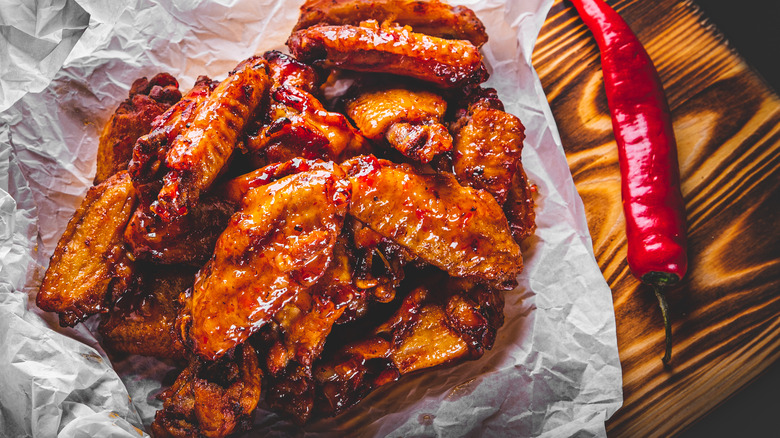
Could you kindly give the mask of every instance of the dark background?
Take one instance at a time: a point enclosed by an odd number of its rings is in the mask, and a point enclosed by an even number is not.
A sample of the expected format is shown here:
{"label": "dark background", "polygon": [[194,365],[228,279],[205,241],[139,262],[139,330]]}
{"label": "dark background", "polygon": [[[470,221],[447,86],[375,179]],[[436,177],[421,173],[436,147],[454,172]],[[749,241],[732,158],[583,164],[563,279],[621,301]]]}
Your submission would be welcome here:
{"label": "dark background", "polygon": [[693,0],[694,4],[698,5],[710,22],[714,24],[726,38],[733,49],[773,88],[776,93],[780,90],[780,0]]}
{"label": "dark background", "polygon": [[[768,85],[777,93],[780,89],[780,0],[769,1],[759,0],[693,0],[702,10],[705,16],[726,38],[729,44]],[[780,362],[775,362],[765,373],[683,433],[679,438],[693,438],[748,437],[753,438],[780,437]],[[676,409],[686,409],[682,406]]]}

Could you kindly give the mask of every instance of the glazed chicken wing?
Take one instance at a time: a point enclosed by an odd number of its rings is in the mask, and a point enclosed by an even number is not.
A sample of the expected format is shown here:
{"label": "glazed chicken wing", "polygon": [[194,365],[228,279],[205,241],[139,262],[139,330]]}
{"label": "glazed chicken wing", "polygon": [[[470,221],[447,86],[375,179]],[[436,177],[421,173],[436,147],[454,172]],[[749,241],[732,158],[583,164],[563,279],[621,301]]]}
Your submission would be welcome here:
{"label": "glazed chicken wing", "polygon": [[195,271],[192,267],[137,265],[134,278],[129,287],[116,302],[109,312],[102,315],[99,330],[103,339],[103,344],[107,349],[116,353],[135,354],[181,360],[188,354],[173,327],[179,308],[178,297],[194,283]]}
{"label": "glazed chicken wing", "polygon": [[209,188],[227,162],[250,116],[260,104],[270,84],[267,68],[267,62],[261,57],[253,57],[241,63],[229,77],[222,81],[198,108],[194,117],[173,141],[165,158],[165,164],[168,170],[163,179],[163,186],[151,208],[163,221],[170,221],[185,214],[203,191]]}
{"label": "glazed chicken wing", "polygon": [[471,9],[461,6],[452,6],[437,0],[307,0],[301,8],[301,14],[293,32],[320,24],[339,25],[357,25],[364,20],[375,20],[379,22],[392,22],[404,26],[410,26],[416,32],[447,39],[461,39],[468,40],[477,47],[481,47],[488,39],[484,26]]}
{"label": "glazed chicken wing", "polygon": [[240,198],[234,201],[206,193],[201,197],[201,201],[192,206],[187,215],[178,217],[169,222],[163,221],[145,205],[139,205],[131,217],[124,234],[125,241],[136,259],[152,261],[163,264],[187,264],[200,267],[211,257],[218,237],[224,230],[232,214],[236,211]]}
{"label": "glazed chicken wing", "polygon": [[[334,415],[359,401],[372,390],[411,372],[480,357],[493,346],[497,330],[503,323],[503,299],[500,292],[472,282],[459,279],[445,280],[437,286],[421,286],[411,291],[404,299],[399,309],[384,323],[378,326],[369,336],[341,348],[333,358],[320,364],[315,368],[314,377],[317,387],[316,408],[328,415]],[[439,276],[433,275],[435,279],[442,280]]]}
{"label": "glazed chicken wing", "polygon": [[121,103],[104,128],[99,140],[97,158],[97,169],[94,181],[96,185],[102,182],[112,175],[127,168],[128,164],[132,157],[133,147],[138,138],[149,133],[154,119],[165,112],[169,107],[181,99],[181,93],[178,88],[178,81],[166,72],[155,75],[150,81],[145,77],[136,80],[131,86],[128,99]]}
{"label": "glazed chicken wing", "polygon": [[343,233],[334,247],[332,263],[317,285],[309,290],[300,292],[295,298],[284,306],[273,318],[277,326],[276,334],[277,338],[268,350],[266,357],[268,376],[266,400],[273,409],[288,414],[301,424],[307,421],[312,412],[315,390],[312,374],[312,366],[323,350],[327,338],[333,327],[342,317],[344,313],[356,305],[363,297],[364,293],[356,288],[353,282],[351,258],[346,237]]}
{"label": "glazed chicken wing", "polygon": [[110,282],[126,282],[132,272],[132,262],[128,259],[122,238],[122,234],[136,204],[135,190],[127,171],[121,171],[100,184],[89,189],[85,198],[69,222],[53,254],[36,299],[37,304],[41,309],[60,313],[60,325],[71,327],[90,315],[106,311],[113,298],[109,292]]}
{"label": "glazed chicken wing", "polygon": [[200,76],[192,88],[181,99],[153,121],[151,125],[151,132],[139,138],[133,147],[132,158],[128,166],[128,170],[144,204],[150,203],[156,196],[161,186],[161,180],[166,171],[164,161],[171,144],[188,123],[192,121],[200,104],[208,97],[217,84],[205,76]]}
{"label": "glazed chicken wing", "polygon": [[471,103],[466,109],[459,111],[458,118],[451,126],[454,138],[452,158],[452,170],[461,184],[488,191],[495,197],[499,204],[503,204],[506,199],[514,174],[521,166],[521,154],[524,137],[524,127],[517,117],[503,111],[503,105],[495,94],[495,90],[482,90],[484,96]]}
{"label": "glazed chicken wing", "polygon": [[417,174],[411,167],[377,159],[372,156],[363,156],[345,162],[342,166],[347,170],[352,186],[351,214],[377,232],[410,250],[415,256],[457,277],[476,277],[498,283],[512,284],[522,268],[522,259],[519,246],[514,241],[501,208],[489,193],[460,186],[451,174]]}
{"label": "glazed chicken wing", "polygon": [[488,75],[477,47],[465,40],[448,40],[413,32],[405,28],[379,25],[375,22],[366,22],[358,26],[347,25],[337,26],[321,25],[296,31],[290,37],[287,44],[294,56],[303,61],[327,68],[333,67],[356,71],[388,73],[420,79],[444,88],[461,87],[484,82]]}
{"label": "glazed chicken wing", "polygon": [[331,262],[333,247],[340,231],[349,201],[349,185],[339,168],[330,171],[322,169],[299,173],[251,190],[244,197],[243,208],[231,218],[229,225],[217,242],[214,256],[199,274],[182,318],[183,339],[190,338],[194,351],[204,358],[213,360],[245,340],[272,317],[279,309],[299,292],[315,284],[324,273]]}
{"label": "glazed chicken wing", "polygon": [[435,155],[452,149],[452,139],[447,130],[441,123],[447,108],[447,104],[443,97],[430,91],[391,86],[373,87],[356,92],[354,96],[346,99],[344,104],[346,113],[355,123],[362,135],[373,140],[386,139],[392,146],[408,157],[423,163],[430,162]]}
{"label": "glazed chicken wing", "polygon": [[249,428],[252,420],[252,414],[260,401],[262,375],[255,350],[246,343],[216,362],[205,362],[195,357],[188,367],[183,370],[171,387],[161,393],[158,397],[163,400],[163,408],[156,413],[151,432],[155,438],[187,438],[196,437],[221,438]]}
{"label": "glazed chicken wing", "polygon": [[326,110],[320,101],[311,94],[290,86],[284,85],[272,90],[271,101],[266,118],[268,122],[261,127],[256,134],[248,134],[246,146],[249,151],[262,157],[267,164],[291,160],[297,157],[340,161],[367,152],[370,146],[366,140],[350,123],[344,115]]}
{"label": "glazed chicken wing", "polygon": [[529,183],[525,172],[521,167],[514,175],[508,194],[506,201],[503,206],[504,211],[506,216],[515,241],[519,243],[535,232],[536,227],[533,195],[536,190]]}
{"label": "glazed chicken wing", "polygon": [[342,114],[328,111],[315,95],[320,84],[319,77],[313,68],[277,51],[269,51],[262,56],[269,61],[269,70],[273,83],[271,90],[268,108],[253,121],[248,130],[245,141],[245,147],[256,161],[265,165],[290,160],[297,157],[339,161],[368,152],[367,142]]}

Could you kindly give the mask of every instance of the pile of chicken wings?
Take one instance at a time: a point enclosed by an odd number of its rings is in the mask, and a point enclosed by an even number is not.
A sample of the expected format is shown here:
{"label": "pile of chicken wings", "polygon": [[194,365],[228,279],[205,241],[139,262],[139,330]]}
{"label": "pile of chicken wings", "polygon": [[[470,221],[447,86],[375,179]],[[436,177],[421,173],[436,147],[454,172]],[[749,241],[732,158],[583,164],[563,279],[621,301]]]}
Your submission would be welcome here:
{"label": "pile of chicken wings", "polygon": [[[417,370],[478,358],[491,347],[503,319],[503,291],[513,289],[523,266],[519,243],[535,231],[532,193],[520,161],[525,129],[517,117],[506,112],[494,89],[479,86],[489,77],[478,48],[487,41],[486,29],[471,10],[433,0],[315,0],[306,2],[288,43],[290,54],[273,51],[244,60],[220,83],[202,75],[188,92],[180,93],[176,79],[166,73],[136,81],[100,136],[96,181],[69,223],[55,251],[37,297],[38,307],[60,314],[60,325],[71,326],[99,313],[102,344],[114,355],[138,354],[158,357],[184,367],[174,384],[159,395],[164,404],[151,426],[155,437],[224,436],[248,427],[262,395],[268,406],[303,424],[312,417],[339,414],[376,388]],[[324,96],[337,83],[350,85],[346,92],[326,100]]]}

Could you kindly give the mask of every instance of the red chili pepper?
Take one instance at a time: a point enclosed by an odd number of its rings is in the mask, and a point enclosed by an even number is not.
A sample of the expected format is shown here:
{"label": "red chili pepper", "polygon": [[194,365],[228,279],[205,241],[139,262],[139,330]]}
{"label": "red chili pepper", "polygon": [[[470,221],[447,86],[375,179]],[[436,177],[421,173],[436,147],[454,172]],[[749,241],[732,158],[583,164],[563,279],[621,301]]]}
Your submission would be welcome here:
{"label": "red chili pepper", "polygon": [[671,358],[671,331],[667,305],[661,288],[680,282],[687,269],[685,212],[681,191],[676,145],[668,106],[658,74],[649,56],[635,35],[621,17],[601,0],[571,0],[575,7],[595,38],[600,51],[606,95],[611,114],[614,134],[618,147],[622,194],[628,246],[627,260],[632,273],[644,283],[653,286],[663,314],[666,337],[666,350],[663,360],[666,365]]}

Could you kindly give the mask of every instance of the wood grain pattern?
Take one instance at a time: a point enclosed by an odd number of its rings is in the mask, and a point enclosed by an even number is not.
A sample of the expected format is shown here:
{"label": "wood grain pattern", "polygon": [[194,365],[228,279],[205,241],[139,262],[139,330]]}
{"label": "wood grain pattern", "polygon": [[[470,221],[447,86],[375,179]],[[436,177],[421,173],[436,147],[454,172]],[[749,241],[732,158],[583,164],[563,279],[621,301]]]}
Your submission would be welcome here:
{"label": "wood grain pattern", "polygon": [[746,65],[690,2],[677,0],[646,2],[637,0],[609,1],[637,33],[660,72],[673,115],[689,229],[689,273],[681,285],[667,294],[673,318],[674,355],[671,369],[664,369],[661,360],[664,336],[660,312],[651,290],[632,278],[625,261],[626,251],[617,153],[603,87],[597,45],[569,3],[556,0],[538,40],[533,59],[557,122],[577,189],[584,201],[597,260],[613,292],[619,350],[623,371],[624,405],[607,424],[609,436],[668,436],[682,431],[780,359],[780,215],[780,99]]}

